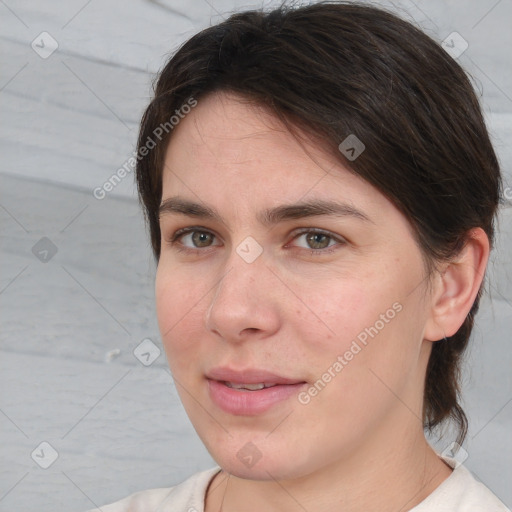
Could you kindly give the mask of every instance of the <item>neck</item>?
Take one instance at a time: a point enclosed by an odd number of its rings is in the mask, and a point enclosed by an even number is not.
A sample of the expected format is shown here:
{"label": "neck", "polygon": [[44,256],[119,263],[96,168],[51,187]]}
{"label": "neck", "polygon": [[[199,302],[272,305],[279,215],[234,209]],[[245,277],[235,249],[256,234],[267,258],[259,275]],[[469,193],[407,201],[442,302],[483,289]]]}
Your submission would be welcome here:
{"label": "neck", "polygon": [[438,487],[452,472],[451,468],[439,458],[427,442],[421,428],[416,428],[414,435],[409,434],[407,439],[398,439],[397,444],[377,442],[358,450],[356,454],[297,479],[277,481],[248,480],[221,472],[214,478],[207,492],[205,512],[233,512],[243,510],[247,511],[292,512],[302,509],[311,512],[331,512],[335,506],[345,512],[405,512],[420,503]]}

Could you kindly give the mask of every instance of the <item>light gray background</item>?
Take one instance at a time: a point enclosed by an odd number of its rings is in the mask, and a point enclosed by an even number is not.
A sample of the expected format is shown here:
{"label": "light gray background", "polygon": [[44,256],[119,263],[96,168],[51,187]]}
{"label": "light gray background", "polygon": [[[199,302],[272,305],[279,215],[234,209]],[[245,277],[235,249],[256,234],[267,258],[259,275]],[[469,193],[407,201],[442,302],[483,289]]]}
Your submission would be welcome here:
{"label": "light gray background", "polygon": [[[135,0],[127,2],[111,0],[79,0],[39,2],[0,0],[1,34],[0,108],[1,180],[0,212],[2,235],[0,290],[1,331],[0,384],[0,425],[1,431],[0,510],[82,511],[120,498],[140,489],[174,485],[191,474],[214,464],[199,440],[180,405],[163,353],[147,368],[134,357],[133,350],[145,337],[161,348],[153,304],[154,269],[131,174],[101,202],[91,193],[124,164],[134,149],[139,118],[149,98],[151,78],[172,50],[200,29],[221,20],[229,11],[262,5],[232,0]],[[512,283],[512,201],[503,201],[498,244],[490,266],[489,296],[482,303],[465,376],[465,403],[471,425],[465,448],[468,455],[464,463],[510,507],[512,503],[511,438],[512,395],[511,366]],[[512,1],[404,1],[393,6],[439,41],[455,30],[470,44],[459,60],[474,76],[507,181],[512,186],[511,171],[512,67],[510,62]],[[31,42],[44,30],[59,44],[57,51],[44,60],[31,48]],[[43,237],[48,237],[59,250],[46,264],[38,260],[31,248]],[[46,470],[37,464],[50,456],[47,447],[30,454],[45,440],[59,453],[56,461]],[[441,452],[453,439],[449,434],[436,445]]]}

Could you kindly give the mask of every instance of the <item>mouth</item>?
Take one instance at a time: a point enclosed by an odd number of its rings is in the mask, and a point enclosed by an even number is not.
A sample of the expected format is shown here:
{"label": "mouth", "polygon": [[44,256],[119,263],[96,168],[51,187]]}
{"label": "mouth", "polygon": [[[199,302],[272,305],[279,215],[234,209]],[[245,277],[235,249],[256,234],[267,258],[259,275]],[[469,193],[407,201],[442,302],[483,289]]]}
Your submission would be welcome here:
{"label": "mouth", "polygon": [[225,368],[217,368],[212,370],[206,375],[209,394],[213,403],[225,412],[234,415],[240,415],[253,416],[261,414],[296,395],[307,384],[305,380],[284,377],[265,370],[256,369],[236,370]]}
{"label": "mouth", "polygon": [[275,383],[254,383],[256,384],[243,383],[243,384],[224,381],[223,380],[223,384],[230,388],[239,390],[244,391],[257,391],[271,387],[278,385]]}
{"label": "mouth", "polygon": [[300,382],[305,382],[304,380],[287,377],[267,370],[255,368],[237,369],[226,367],[216,367],[207,372],[206,378],[225,383],[235,388],[244,387],[251,390],[253,386],[259,386],[257,389],[279,385],[283,385],[296,384]]}

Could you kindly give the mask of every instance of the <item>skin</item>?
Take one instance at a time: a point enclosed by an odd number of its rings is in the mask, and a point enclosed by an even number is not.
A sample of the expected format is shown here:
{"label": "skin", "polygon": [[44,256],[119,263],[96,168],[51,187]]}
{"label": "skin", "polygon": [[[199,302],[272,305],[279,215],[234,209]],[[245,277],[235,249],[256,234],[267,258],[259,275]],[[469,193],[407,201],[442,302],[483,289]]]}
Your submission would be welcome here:
{"label": "skin", "polygon": [[[161,214],[162,247],[155,284],[158,321],[169,364],[185,408],[196,431],[223,471],[214,478],[206,495],[206,511],[297,511],[301,506],[310,512],[332,511],[334,506],[347,512],[408,510],[423,500],[451,474],[451,469],[439,459],[425,439],[421,422],[423,383],[432,343],[456,332],[470,309],[481,282],[490,248],[483,230],[474,229],[460,258],[446,265],[428,281],[423,259],[407,219],[377,189],[348,171],[341,162],[312,143],[301,144],[269,113],[225,92],[206,96],[176,127],[167,150],[163,178],[163,200],[177,196],[215,208],[226,223],[169,212]],[[230,415],[212,403],[204,374],[213,367],[260,368],[313,385],[364,330],[371,326],[397,302],[402,308],[306,406],[294,396],[259,416]],[[285,221],[269,227],[260,224],[256,214],[268,208],[313,199],[336,200],[363,212],[369,219],[323,215]],[[254,262],[248,264],[235,250],[250,235],[264,250]],[[252,468],[242,464],[236,453],[251,441],[262,455]],[[195,236],[188,234],[170,242],[177,229],[198,225]],[[314,237],[315,229],[330,232],[332,238]],[[299,228],[309,228],[314,233],[298,234]]]}

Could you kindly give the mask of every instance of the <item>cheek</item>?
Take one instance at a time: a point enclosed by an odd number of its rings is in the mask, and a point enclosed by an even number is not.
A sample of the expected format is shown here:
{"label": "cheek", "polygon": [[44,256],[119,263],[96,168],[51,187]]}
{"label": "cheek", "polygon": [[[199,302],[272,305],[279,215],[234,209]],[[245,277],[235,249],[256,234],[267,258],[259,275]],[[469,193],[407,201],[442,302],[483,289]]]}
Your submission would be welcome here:
{"label": "cheek", "polygon": [[206,289],[202,294],[197,285],[203,286],[190,276],[182,269],[176,269],[159,262],[155,282],[155,295],[157,319],[163,344],[168,355],[178,353],[184,348],[191,345],[189,337],[185,335],[188,326],[194,321],[197,326],[197,320],[202,304],[200,300]]}
{"label": "cheek", "polygon": [[307,354],[314,374],[321,375],[342,357],[343,372],[348,379],[350,374],[357,380],[371,378],[370,368],[384,368],[387,374],[392,375],[394,370],[404,367],[417,355],[421,339],[421,312],[415,296],[410,296],[406,278],[400,279],[396,271],[384,273],[379,268],[377,272],[368,272],[356,279],[345,275],[335,280],[317,280],[313,292],[310,280],[301,287],[302,296],[307,307],[299,312],[297,307],[294,319],[295,335],[302,345],[303,352]]}
{"label": "cheek", "polygon": [[177,319],[177,313],[176,308],[179,304],[177,289],[179,289],[179,279],[174,278],[175,274],[167,271],[161,261],[159,263],[155,280],[155,299],[157,318],[161,335],[165,344],[166,333],[173,325]]}
{"label": "cheek", "polygon": [[301,334],[299,339],[309,340],[310,348],[321,353],[341,353],[349,347],[352,340],[367,327],[374,324],[379,319],[379,314],[385,312],[392,305],[391,294],[388,287],[376,287],[377,281],[368,274],[359,278],[347,276],[332,277],[305,281],[300,288],[299,295],[303,303],[303,307],[297,308],[295,320],[296,328]]}
{"label": "cheek", "polygon": [[[329,371],[336,375],[324,396],[326,407],[331,400],[341,405],[345,412],[350,411],[364,423],[374,417],[378,416],[377,411],[384,412],[390,404],[396,401],[395,394],[401,396],[409,386],[417,387],[419,381],[418,364],[420,357],[422,334],[422,311],[419,303],[412,298],[405,300],[395,291],[389,289],[389,293],[382,295],[379,300],[362,300],[359,311],[352,311],[352,314],[340,314],[340,319],[346,322],[344,329],[340,325],[338,335],[317,350],[317,376],[323,380],[330,380]],[[363,402],[369,408],[360,408]]]}

